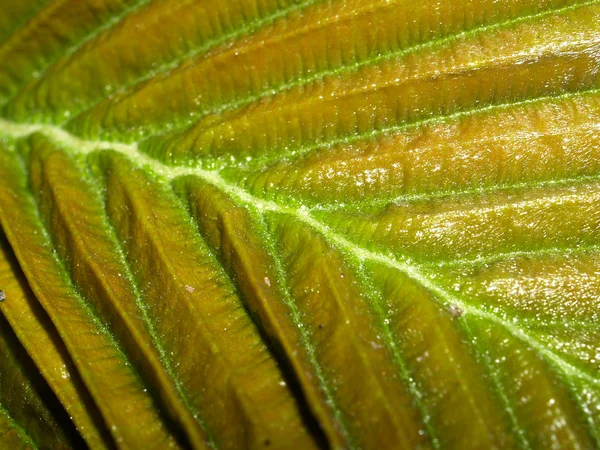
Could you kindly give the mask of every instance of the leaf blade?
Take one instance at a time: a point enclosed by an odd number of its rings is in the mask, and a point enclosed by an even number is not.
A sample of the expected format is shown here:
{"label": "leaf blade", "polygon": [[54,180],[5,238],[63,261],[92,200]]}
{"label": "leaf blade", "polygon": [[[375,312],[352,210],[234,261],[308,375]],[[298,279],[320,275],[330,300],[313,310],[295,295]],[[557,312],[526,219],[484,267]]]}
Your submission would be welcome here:
{"label": "leaf blade", "polygon": [[[137,389],[152,385],[147,413],[169,412],[155,421],[188,431],[192,446],[202,448],[209,434],[215,447],[309,446],[329,445],[334,448],[423,447],[592,448],[599,445],[599,354],[596,311],[597,185],[598,2],[594,1],[543,1],[375,2],[264,2],[225,0],[213,11],[217,27],[208,31],[204,2],[158,1],[115,18],[124,20],[99,30],[21,91],[3,108],[0,132],[19,146],[28,177],[16,182],[10,148],[3,149],[1,167],[10,187],[0,188],[0,210],[21,218],[37,209],[25,222],[60,247],[59,274],[46,288],[77,288],[102,312],[95,318],[117,330],[109,344],[143,370]],[[32,286],[42,274],[33,270],[36,253],[23,254],[28,236],[13,216],[0,218]],[[138,58],[134,29],[170,31],[176,22],[186,26],[181,39],[151,41]],[[35,292],[67,342],[69,330],[39,287]],[[109,418],[117,402],[99,408]],[[60,158],[39,149],[50,144]],[[109,283],[121,271],[127,280]],[[65,123],[65,111],[79,114]],[[70,340],[69,353],[82,352]],[[108,81],[118,92],[102,91]],[[119,70],[117,61],[132,62]]]}

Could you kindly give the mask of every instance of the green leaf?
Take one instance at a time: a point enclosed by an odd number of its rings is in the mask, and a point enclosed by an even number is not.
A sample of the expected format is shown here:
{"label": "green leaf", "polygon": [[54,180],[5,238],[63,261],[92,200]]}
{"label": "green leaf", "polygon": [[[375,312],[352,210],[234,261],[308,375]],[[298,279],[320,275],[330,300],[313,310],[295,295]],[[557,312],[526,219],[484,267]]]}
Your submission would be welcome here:
{"label": "green leaf", "polygon": [[[22,359],[25,349],[41,373],[71,417],[78,431],[93,448],[110,448],[110,441],[105,432],[102,420],[65,347],[51,321],[32,293],[5,239],[3,237],[0,258],[0,282],[9,301],[2,305],[2,311],[4,318],[0,317],[3,327],[12,327],[12,331],[25,348],[20,348],[18,356]],[[18,341],[13,336],[12,341]]]}
{"label": "green leaf", "polygon": [[219,0],[59,0],[20,2],[5,0],[0,11],[0,223],[6,238],[0,253],[0,287],[7,297],[0,306],[0,448],[297,448],[374,449],[451,448],[588,449],[600,447],[600,139],[600,2],[575,0]]}
{"label": "green leaf", "polygon": [[[0,441],[4,448],[37,448],[60,449],[84,444],[69,421],[67,414],[50,389],[23,347],[9,324],[4,317],[0,316],[0,394]],[[13,299],[14,307],[5,309],[13,311],[21,304],[32,301],[29,289],[18,268],[3,236],[0,251],[0,275],[6,295]],[[49,369],[62,372],[59,391],[67,396],[70,394],[71,383],[69,368],[65,365],[49,364],[41,370]],[[54,349],[51,342],[47,343],[43,328],[34,320],[30,320],[32,328],[30,337],[41,338],[36,344],[37,349],[45,348],[52,355]],[[30,317],[25,310],[21,320],[26,323]],[[16,329],[20,329],[21,323],[17,323]],[[90,434],[97,432],[92,428]],[[75,402],[74,409],[79,409]],[[3,309],[6,315],[11,314]]]}

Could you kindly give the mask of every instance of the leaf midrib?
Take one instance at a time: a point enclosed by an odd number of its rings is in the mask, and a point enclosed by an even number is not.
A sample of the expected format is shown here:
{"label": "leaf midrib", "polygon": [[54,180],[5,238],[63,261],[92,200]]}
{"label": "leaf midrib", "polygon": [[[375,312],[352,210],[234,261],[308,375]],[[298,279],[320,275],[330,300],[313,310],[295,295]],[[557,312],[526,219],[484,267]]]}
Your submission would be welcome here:
{"label": "leaf midrib", "polygon": [[88,140],[82,139],[54,125],[23,124],[0,119],[0,134],[4,134],[11,138],[22,138],[38,132],[76,154],[87,154],[102,150],[111,149],[120,153],[139,166],[149,168],[157,176],[169,181],[182,176],[196,176],[228,195],[241,206],[251,205],[258,212],[275,212],[292,216],[309,226],[324,236],[329,242],[360,259],[377,262],[385,266],[399,271],[428,291],[446,307],[457,306],[461,308],[464,314],[491,322],[504,328],[512,335],[536,351],[567,376],[581,379],[596,385],[599,381],[592,375],[583,371],[564,360],[561,356],[546,348],[524,330],[497,315],[476,306],[471,305],[434,282],[426,266],[412,263],[409,259],[397,258],[360,247],[341,234],[331,231],[327,225],[312,216],[309,209],[304,207],[294,208],[256,197],[243,189],[226,181],[214,170],[166,165],[141,152],[135,144],[129,144]]}
{"label": "leaf midrib", "polygon": [[[228,195],[241,207],[251,207],[260,213],[271,211],[293,216],[325,237],[333,247],[343,250],[354,257],[377,262],[387,267],[398,270],[430,293],[437,301],[446,306],[458,305],[466,315],[501,326],[517,339],[538,352],[553,368],[559,369],[569,381],[578,380],[597,386],[599,381],[591,374],[573,365],[549,348],[525,327],[514,326],[505,316],[494,314],[481,307],[470,304],[441,285],[432,278],[435,264],[421,263],[417,264],[400,255],[393,256],[380,251],[371,251],[355,243],[350,236],[330,230],[326,222],[318,220],[311,214],[311,210],[261,198],[227,180],[220,175],[218,170],[210,170],[180,166],[169,166],[141,152],[137,143],[109,142],[81,138],[64,130],[60,125],[42,125],[11,122],[0,119],[0,133],[15,138],[24,137],[39,132],[56,141],[75,154],[83,155],[106,149],[115,150],[124,155],[131,161],[150,169],[159,177],[171,181],[182,176],[194,176],[207,182]],[[488,107],[446,115],[437,116],[414,123],[403,124],[361,135],[354,135],[325,145],[318,143],[313,147],[302,148],[307,152],[341,143],[349,143],[391,132],[397,132],[455,117],[460,118],[464,115],[551,99],[566,99],[585,94],[600,93],[600,88],[586,91],[528,100],[502,105],[492,105]],[[537,252],[510,252],[499,254],[491,254],[471,260],[450,261],[446,265],[477,263],[484,259],[503,258],[524,254],[535,256],[550,254],[563,254],[571,249],[556,248]],[[531,188],[585,180],[599,180],[598,176],[556,179],[541,182],[519,183],[518,187]],[[520,22],[530,16],[524,16],[506,22],[480,27],[484,29],[500,27],[509,22]],[[562,7],[561,11],[597,4],[598,0]],[[485,192],[475,188],[470,194],[468,190],[446,193],[441,195],[471,195]],[[479,31],[480,28],[459,33],[439,40],[453,39]],[[530,17],[557,14],[557,9],[534,14]],[[252,168],[268,160],[258,158],[252,161]],[[580,408],[585,409],[585,403],[577,392],[576,395]],[[507,189],[517,184],[508,187],[494,186],[485,189],[494,190]],[[383,55],[376,58],[386,59],[391,55]],[[486,367],[492,371],[490,363],[486,362]],[[332,209],[333,205],[326,205],[326,209]],[[589,246],[590,250],[596,250],[596,246]],[[344,67],[339,72],[352,69]],[[386,198],[380,202],[390,203]],[[593,418],[588,414],[589,420],[593,422]],[[422,46],[431,45],[429,41]],[[339,73],[337,68],[333,73]]]}

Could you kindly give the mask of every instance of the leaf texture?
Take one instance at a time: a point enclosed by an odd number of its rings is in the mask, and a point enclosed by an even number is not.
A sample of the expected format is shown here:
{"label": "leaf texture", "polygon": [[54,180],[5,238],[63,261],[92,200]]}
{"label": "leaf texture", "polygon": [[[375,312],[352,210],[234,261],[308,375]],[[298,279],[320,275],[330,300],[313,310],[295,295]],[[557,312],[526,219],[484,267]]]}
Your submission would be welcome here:
{"label": "leaf texture", "polygon": [[[8,448],[35,448],[39,445],[51,449],[59,449],[83,444],[61,405],[51,391],[18,339],[13,330],[4,317],[0,317],[0,355],[3,361],[0,370],[0,440]],[[13,255],[3,235],[2,238],[2,251],[0,255],[0,275],[7,294],[14,298],[17,305],[31,301],[31,293],[18,267],[15,263]],[[61,370],[61,381],[56,381],[60,386],[59,391],[68,395],[70,386],[70,374],[66,365],[54,364],[56,371]],[[52,355],[52,343],[44,341],[43,331],[36,330],[34,323],[32,334],[40,337],[40,348],[47,345]],[[51,369],[52,365],[48,364],[47,368]],[[25,313],[22,319],[27,320]],[[90,434],[97,430],[91,429]]]}
{"label": "leaf texture", "polygon": [[593,0],[219,0],[57,0],[21,2],[0,0],[0,222],[4,235],[0,255],[0,287],[7,297],[0,305],[0,448],[397,449],[592,449],[600,447],[600,184],[600,2]]}

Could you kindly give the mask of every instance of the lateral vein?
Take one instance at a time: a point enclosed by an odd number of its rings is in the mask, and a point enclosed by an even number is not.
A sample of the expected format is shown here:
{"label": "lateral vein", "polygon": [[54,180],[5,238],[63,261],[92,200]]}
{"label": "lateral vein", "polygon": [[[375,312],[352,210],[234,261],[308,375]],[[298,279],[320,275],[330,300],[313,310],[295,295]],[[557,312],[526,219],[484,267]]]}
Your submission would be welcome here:
{"label": "lateral vein", "polygon": [[211,184],[244,204],[251,205],[258,210],[265,212],[270,211],[291,215],[310,226],[350,253],[362,259],[378,262],[390,268],[398,270],[431,292],[446,306],[455,305],[460,307],[465,314],[494,323],[503,327],[514,336],[528,345],[566,374],[585,380],[593,385],[600,386],[600,380],[574,366],[552,351],[522,329],[500,317],[476,306],[468,304],[433,281],[422,266],[399,260],[387,255],[365,249],[352,242],[342,235],[331,231],[328,226],[312,216],[307,208],[303,207],[298,208],[288,207],[269,200],[257,198],[243,189],[228,182],[215,171],[191,167],[178,167],[168,166],[141,152],[135,143],[129,144],[81,139],[54,125],[42,124],[22,124],[0,119],[0,134],[15,139],[22,138],[40,132],[76,153],[88,154],[98,151],[111,149],[123,154],[135,163],[150,169],[157,175],[168,180],[184,176],[196,176]]}

